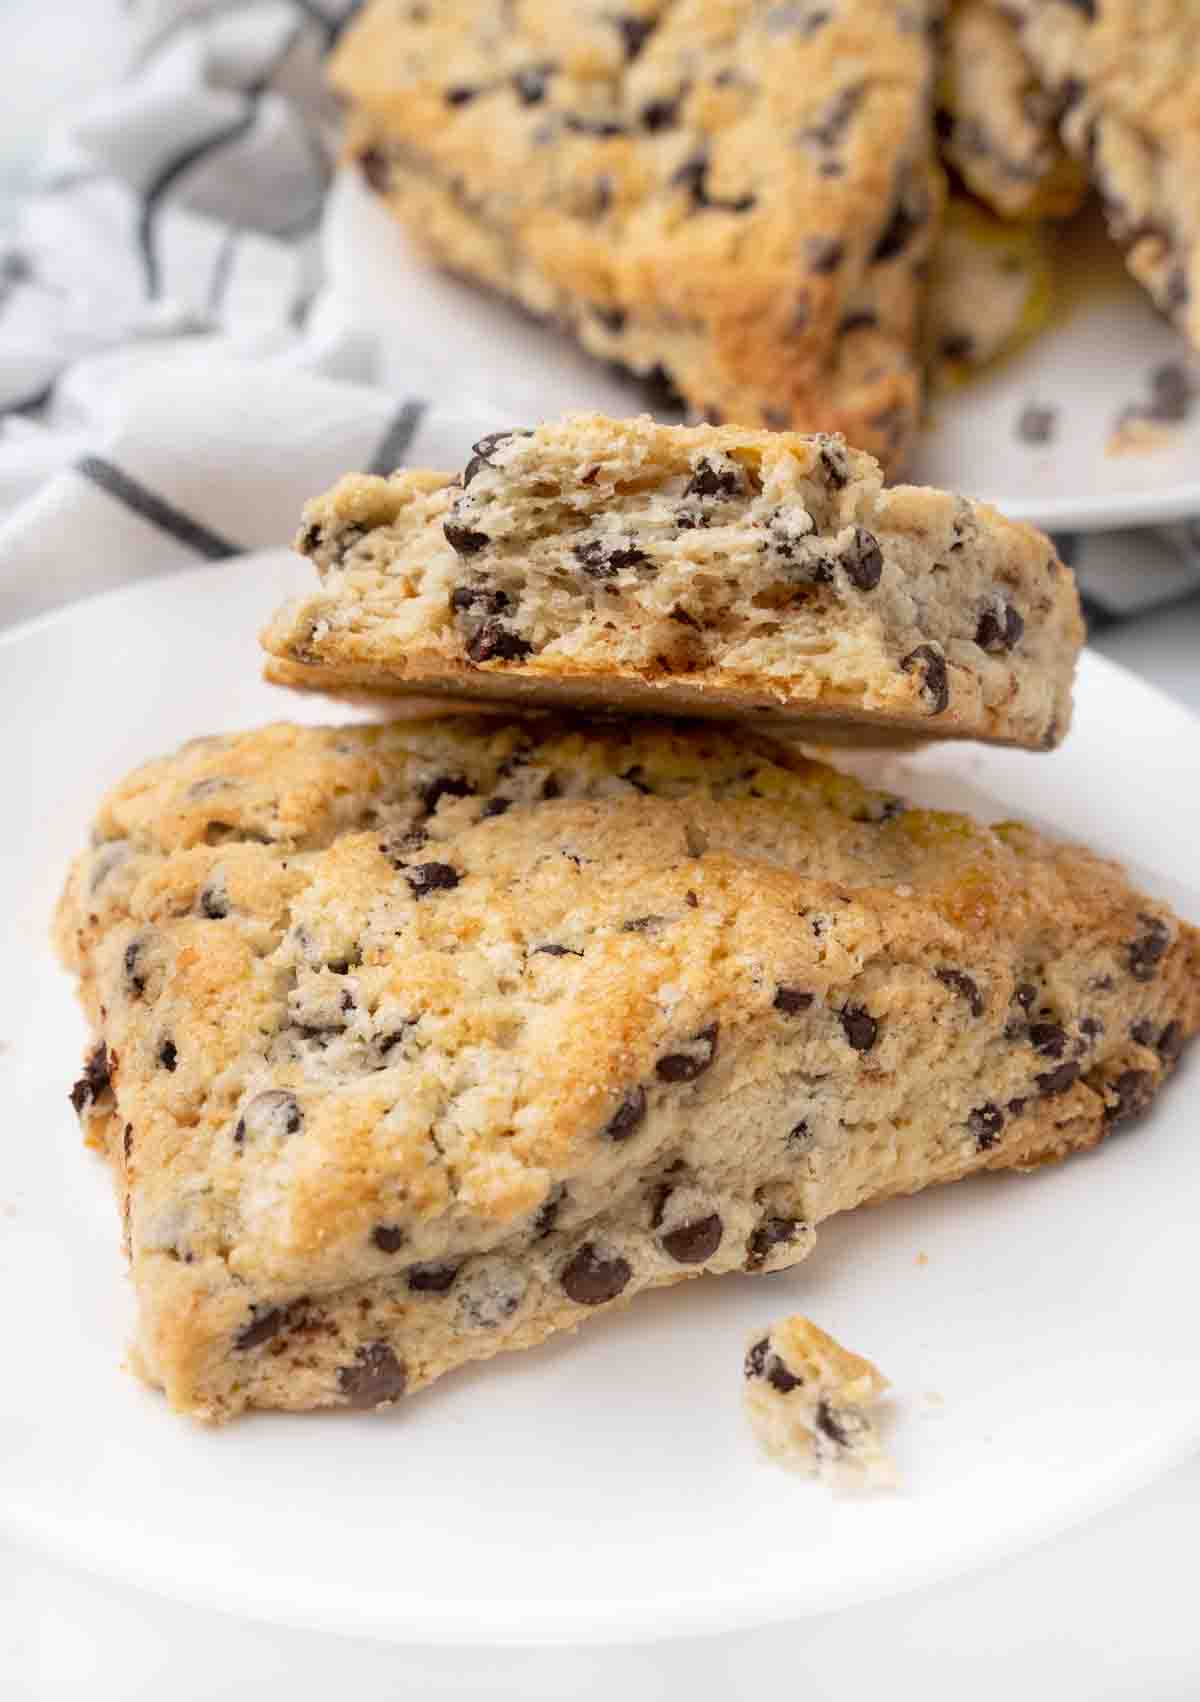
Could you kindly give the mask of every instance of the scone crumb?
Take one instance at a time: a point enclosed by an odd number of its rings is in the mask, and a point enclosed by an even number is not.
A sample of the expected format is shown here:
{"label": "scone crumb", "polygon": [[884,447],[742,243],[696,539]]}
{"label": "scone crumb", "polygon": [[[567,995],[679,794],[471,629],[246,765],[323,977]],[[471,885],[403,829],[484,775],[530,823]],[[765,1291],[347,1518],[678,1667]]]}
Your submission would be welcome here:
{"label": "scone crumb", "polygon": [[778,1321],[749,1341],[744,1364],[744,1400],[749,1423],[765,1453],[778,1464],[803,1475],[820,1477],[835,1488],[892,1488],[898,1483],[897,1471],[882,1445],[871,1409],[877,1406],[890,1384],[871,1362],[843,1347],[809,1319],[797,1314]]}

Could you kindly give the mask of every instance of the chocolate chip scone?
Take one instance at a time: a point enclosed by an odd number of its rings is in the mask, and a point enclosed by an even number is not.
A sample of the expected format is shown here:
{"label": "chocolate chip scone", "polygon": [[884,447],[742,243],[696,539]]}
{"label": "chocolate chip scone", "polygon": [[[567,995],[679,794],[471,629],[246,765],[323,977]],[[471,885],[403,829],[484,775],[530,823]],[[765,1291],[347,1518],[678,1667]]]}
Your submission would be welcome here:
{"label": "chocolate chip scone", "polygon": [[1044,535],[965,499],[928,489],[882,486],[879,467],[837,439],[581,416],[481,440],[461,477],[422,472],[350,477],[308,507],[298,545],[316,564],[323,588],[280,612],[264,633],[271,679],[327,691],[405,693],[756,719],[818,737],[965,736],[1043,749],[1057,743],[1069,725],[1073,673],[1083,634],[1074,580]]}
{"label": "chocolate chip scone", "polygon": [[1006,0],[1007,9],[1019,20],[1021,44],[1060,106],[1062,135],[1074,155],[1084,161],[1104,203],[1111,234],[1124,249],[1129,268],[1189,340],[1200,348],[1200,43],[1200,10],[1192,0]]}
{"label": "chocolate chip scone", "polygon": [[932,145],[930,4],[922,0],[805,0],[797,5],[758,0],[634,0],[604,8],[585,0],[469,0],[453,6],[375,0],[347,33],[333,60],[333,82],[352,106],[347,148],[370,186],[439,262],[566,326],[593,354],[673,387],[694,413],[714,420],[842,432],[896,471],[904,459],[920,410],[916,354],[921,268],[937,225],[941,188]]}
{"label": "chocolate chip scone", "polygon": [[944,46],[938,87],[936,119],[943,157],[970,191],[1000,215],[1010,218],[1063,218],[1077,210],[1086,194],[1087,176],[1062,145],[1057,126],[1062,102],[1040,84],[1006,9],[994,0],[953,0],[944,23]]}
{"label": "chocolate chip scone", "polygon": [[375,1406],[471,1360],[536,1342],[644,1289],[707,1272],[776,1269],[802,1259],[829,1214],[982,1169],[1031,1167],[1092,1144],[1149,1102],[1200,1020],[1200,938],[1160,904],[1133,891],[1116,866],[1015,825],[981,828],[963,817],[915,809],[764,740],[694,726],[561,724],[548,719],[515,725],[465,721],[326,729],[283,726],[201,741],[136,772],[107,799],[61,903],[60,942],[94,1028],[94,1046],[72,1099],[115,1174],[139,1305],[137,1364],[180,1411],[215,1420],[256,1407]]}
{"label": "chocolate chip scone", "polygon": [[965,196],[955,194],[949,199],[946,221],[931,265],[927,319],[927,357],[931,387],[936,391],[954,387],[1020,347],[1046,324],[1053,299],[1053,247],[1047,226],[1035,223],[1020,223],[996,218]]}
{"label": "chocolate chip scone", "polygon": [[744,1361],[744,1403],[749,1423],[764,1452],[777,1463],[803,1475],[818,1476],[835,1486],[882,1488],[895,1486],[898,1477],[880,1439],[874,1412],[889,1384],[871,1362],[849,1351],[811,1321],[798,1314],[782,1319],[751,1340]]}

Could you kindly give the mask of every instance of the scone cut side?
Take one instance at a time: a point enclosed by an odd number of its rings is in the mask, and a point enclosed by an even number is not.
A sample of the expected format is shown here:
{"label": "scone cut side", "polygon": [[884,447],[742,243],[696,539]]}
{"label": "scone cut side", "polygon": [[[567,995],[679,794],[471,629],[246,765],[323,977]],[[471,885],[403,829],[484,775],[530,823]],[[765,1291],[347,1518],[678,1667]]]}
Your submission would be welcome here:
{"label": "scone cut side", "polygon": [[405,470],[388,479],[353,475],[307,507],[297,545],[316,565],[322,587],[282,609],[263,634],[271,679],[335,692],[420,693],[646,713],[745,716],[788,727],[827,722],[869,741],[872,730],[984,739],[1042,750],[1060,742],[1070,724],[1072,679],[1084,632],[1074,580],[1044,535],[965,498],[918,487],[884,487],[877,463],[837,439],[579,416],[481,439],[460,476]]}
{"label": "scone cut side", "polygon": [[519,724],[461,720],[323,729],[287,726],[199,741],[134,773],[107,798],[63,896],[58,933],[95,1036],[72,1099],[113,1174],[138,1303],[137,1362],[179,1412],[221,1420],[249,1407],[378,1406],[469,1361],[545,1339],[653,1287],[711,1272],[777,1269],[804,1257],[817,1224],[832,1213],[984,1169],[1029,1168],[1095,1143],[1150,1102],[1200,1019],[1197,934],[1104,861],[1021,828],[916,809],[760,737],[697,727],[546,720]]}

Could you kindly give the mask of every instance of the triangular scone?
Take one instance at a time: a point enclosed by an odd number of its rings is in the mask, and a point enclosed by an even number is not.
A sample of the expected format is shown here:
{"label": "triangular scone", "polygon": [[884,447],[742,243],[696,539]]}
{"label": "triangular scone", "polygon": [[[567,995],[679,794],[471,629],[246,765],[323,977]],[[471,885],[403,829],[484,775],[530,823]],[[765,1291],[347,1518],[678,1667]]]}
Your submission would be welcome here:
{"label": "triangular scone", "polygon": [[284,726],[200,741],[135,773],[107,799],[63,899],[59,934],[96,1034],[74,1101],[114,1168],[139,1301],[138,1365],[181,1412],[222,1419],[244,1408],[380,1404],[470,1359],[533,1343],[643,1289],[707,1272],[776,1269],[804,1257],[820,1219],[858,1204],[988,1168],[1029,1167],[1090,1145],[1149,1102],[1200,1018],[1198,935],[1129,886],[1116,866],[1013,825],[986,829],[958,816],[915,809],[766,742],[701,728],[569,726],[548,721],[517,726],[459,722],[323,729]]}
{"label": "triangular scone", "polygon": [[1059,111],[1061,134],[1072,153],[1083,162],[1103,202],[1110,231],[1125,253],[1130,270],[1194,346],[1200,347],[1200,8],[1191,0],[1008,0],[1005,9],[1018,21],[1020,41]]}
{"label": "triangular scone", "polygon": [[634,0],[607,9],[584,0],[466,0],[453,6],[407,6],[376,0],[349,30],[333,59],[333,81],[352,109],[348,149],[367,183],[439,262],[570,329],[592,353],[671,386],[697,416],[752,425],[840,431],[899,471],[919,414],[918,328],[921,272],[938,220],[942,181],[932,158],[932,6],[925,0],[845,0],[771,5],[755,0]]}
{"label": "triangular scone", "polygon": [[976,738],[1040,749],[1056,745],[1069,725],[1072,681],[1083,632],[1074,580],[1045,536],[978,503],[928,488],[883,487],[877,463],[836,439],[579,416],[481,440],[461,476],[428,472],[350,477],[307,507],[298,545],[315,562],[323,587],[281,611],[264,632],[271,679],[320,690],[429,695],[531,704],[752,719],[825,741],[840,733],[869,742],[892,733]]}

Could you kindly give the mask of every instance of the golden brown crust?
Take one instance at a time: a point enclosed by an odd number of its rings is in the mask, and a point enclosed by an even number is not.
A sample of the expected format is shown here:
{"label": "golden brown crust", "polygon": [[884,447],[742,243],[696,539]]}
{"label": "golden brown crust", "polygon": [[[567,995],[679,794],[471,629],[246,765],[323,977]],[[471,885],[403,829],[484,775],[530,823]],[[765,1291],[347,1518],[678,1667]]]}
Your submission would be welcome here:
{"label": "golden brown crust", "polygon": [[475,0],[451,9],[410,11],[376,0],[349,31],[333,60],[334,83],[353,108],[348,147],[372,189],[442,263],[568,326],[594,354],[671,383],[697,415],[743,423],[840,431],[898,471],[918,419],[919,377],[915,358],[920,270],[937,226],[942,188],[930,141],[931,53],[926,0],[844,0],[836,7],[759,6],[748,0],[673,0],[607,12],[569,0]]}
{"label": "golden brown crust", "polygon": [[93,1139],[109,1155],[127,1223],[139,1309],[138,1362],[181,1411],[220,1419],[248,1406],[376,1405],[469,1359],[539,1340],[645,1288],[727,1268],[776,1268],[804,1255],[815,1223],[837,1210],[985,1168],[1027,1167],[1091,1143],[1149,1101],[1200,1018],[1198,936],[1101,860],[1014,826],[983,829],[960,817],[908,808],[766,740],[691,727],[457,721],[336,729],[280,727],[195,743],[135,773],[107,799],[63,899],[58,935],[99,1042],[74,1095]]}

